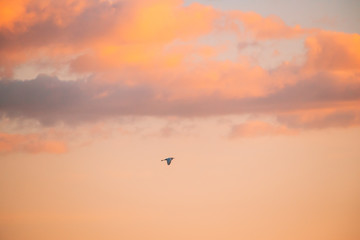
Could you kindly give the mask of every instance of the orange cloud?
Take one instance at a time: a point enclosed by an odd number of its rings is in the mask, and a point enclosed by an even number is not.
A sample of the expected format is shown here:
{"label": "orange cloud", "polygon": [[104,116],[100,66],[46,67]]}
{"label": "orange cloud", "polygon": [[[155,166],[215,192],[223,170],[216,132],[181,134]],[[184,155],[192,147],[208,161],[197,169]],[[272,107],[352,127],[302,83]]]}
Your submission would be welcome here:
{"label": "orange cloud", "polygon": [[242,35],[241,28],[234,22],[239,20],[240,26],[244,27],[245,31],[253,34],[255,38],[260,40],[273,39],[280,39],[298,37],[305,34],[310,30],[302,29],[299,24],[293,27],[288,26],[277,16],[273,15],[266,17],[264,17],[257,13],[253,12],[230,11],[229,13],[225,13],[225,16],[229,18],[230,26],[237,31]]}
{"label": "orange cloud", "polygon": [[[196,38],[203,37],[212,32],[216,32],[220,34],[228,29],[228,24],[238,22],[244,24],[246,31],[254,33],[256,38],[260,39],[277,38],[288,38],[303,35],[306,31],[298,27],[289,27],[277,17],[273,16],[265,18],[255,13],[244,13],[240,11],[224,12],[196,3],[186,7],[181,5],[181,1],[175,1],[154,0],[152,1],[136,1],[128,6],[129,12],[124,19],[120,19],[112,31],[91,44],[92,53],[81,56],[72,63],[72,70],[81,72],[86,71],[106,71],[110,69],[122,69],[127,66],[137,67],[143,69],[144,65],[158,68],[176,65],[190,56],[196,56],[203,60],[208,60],[204,54],[195,50],[199,43],[196,42]],[[194,47],[189,52],[189,48],[180,54],[174,52],[179,47],[172,43],[176,40],[181,40]],[[213,46],[208,52],[218,52],[218,46]],[[226,24],[221,20],[224,16],[227,18]],[[233,32],[238,33],[239,25]],[[158,66],[153,65],[158,62]]]}
{"label": "orange cloud", "polygon": [[142,43],[149,44],[161,42],[168,42],[177,39],[186,39],[201,36],[207,33],[213,29],[213,22],[218,16],[217,12],[211,7],[195,3],[188,6],[181,6],[183,1],[175,0],[150,0],[145,1],[136,1],[132,7],[132,11],[126,22],[120,23],[117,32],[116,30],[117,39],[119,39],[127,44],[137,44]]}
{"label": "orange cloud", "polygon": [[86,7],[88,7],[95,1],[77,0],[54,1],[48,0],[16,0],[12,1],[0,0],[0,31],[9,31],[15,33],[20,33],[29,30],[30,27],[44,21],[50,20],[58,26],[63,27],[71,23],[75,17],[82,13]]}
{"label": "orange cloud", "polygon": [[[171,54],[171,51],[164,55],[164,51],[175,41],[184,41],[195,45],[198,38],[214,32],[220,34],[229,28],[228,24],[243,24],[247,32],[253,32],[258,39],[273,38],[287,38],[301,34],[305,32],[298,27],[287,27],[280,19],[274,16],[265,18],[255,13],[244,13],[240,11],[222,12],[209,6],[194,3],[188,6],[183,6],[183,1],[175,0],[140,0],[128,2],[106,1],[73,1],[24,0],[13,3],[6,1],[0,2],[4,13],[1,21],[3,28],[0,27],[0,38],[2,43],[0,47],[0,54],[8,57],[0,62],[0,69],[2,76],[11,77],[14,68],[20,64],[41,59],[45,56],[54,64],[63,63],[74,57],[87,53],[86,58],[79,58],[71,69],[78,71],[97,72],[122,67],[126,65],[142,65],[160,61],[166,65],[175,66],[183,60],[182,56]],[[238,27],[233,31],[238,32]],[[224,15],[227,20],[224,22]]]}
{"label": "orange cloud", "polygon": [[306,39],[306,46],[308,50],[307,57],[306,67],[315,71],[323,70],[330,71],[360,71],[360,34],[354,34],[342,33],[336,32],[322,31],[317,34]]}
{"label": "orange cloud", "polygon": [[286,112],[278,114],[277,118],[279,122],[288,126],[292,128],[299,129],[318,129],[334,127],[343,127],[360,126],[360,102],[358,101],[351,104],[347,103],[343,104],[335,104],[332,106],[321,108],[310,109],[294,111]]}
{"label": "orange cloud", "polygon": [[230,138],[247,137],[257,137],[261,136],[278,135],[292,135],[297,133],[296,131],[285,126],[281,125],[270,124],[270,123],[259,121],[249,121],[251,122],[247,122],[233,126],[229,136]]}
{"label": "orange cloud", "polygon": [[34,0],[28,0],[26,1],[0,1],[0,7],[1,11],[8,12],[15,15],[7,17],[0,15],[0,55],[8,57],[0,59],[0,77],[12,77],[14,68],[21,64],[32,62],[40,61],[45,58],[55,66],[72,56],[89,49],[90,42],[109,31],[116,22],[119,14],[120,7],[107,2],[95,1],[83,1],[68,0],[64,1]]}
{"label": "orange cloud", "polygon": [[13,0],[15,1],[0,0],[0,29],[13,30],[14,27],[17,22],[21,21],[21,19],[27,18],[26,13],[26,7],[29,0]]}
{"label": "orange cloud", "polygon": [[178,80],[177,86],[171,94],[176,98],[181,98],[185,96],[191,97],[206,96],[216,94],[225,98],[242,98],[247,97],[262,96],[268,93],[271,82],[267,81],[269,77],[268,73],[262,68],[258,66],[252,66],[248,63],[244,62],[220,61],[210,61],[200,64],[193,64],[197,67],[192,71],[188,71],[185,67],[177,73],[183,78]]}
{"label": "orange cloud", "polygon": [[42,152],[59,154],[66,152],[67,148],[65,143],[60,141],[47,139],[42,136],[38,134],[17,134],[1,133],[0,131],[0,153],[24,152],[31,153],[42,153]]}
{"label": "orange cloud", "polygon": [[[182,6],[182,1],[172,0],[173,1],[155,0],[151,1],[137,1],[127,6],[129,11],[125,17],[118,20],[114,28],[89,46],[92,50],[90,54],[86,54],[77,58],[71,65],[71,69],[76,72],[91,72],[112,70],[114,69],[121,70],[127,67],[135,67],[142,70],[146,67],[166,68],[175,66],[181,63],[185,57],[191,55],[204,56],[208,53],[214,51],[208,46],[200,46],[194,42],[196,39],[207,34],[213,30],[213,23],[219,14],[212,8],[198,4],[192,4],[188,6]],[[182,49],[186,52],[179,52],[178,50],[181,46],[172,43],[175,41],[181,41],[190,42],[192,46]]]}
{"label": "orange cloud", "polygon": [[[276,16],[263,17],[255,12],[223,11],[196,3],[186,6],[179,0],[141,0],[120,2],[114,1],[30,1],[19,1],[17,5],[1,2],[5,9],[13,9],[12,15],[4,15],[0,31],[0,54],[7,57],[0,59],[0,75],[11,78],[12,70],[22,64],[43,65],[77,74],[93,73],[86,81],[65,82],[53,77],[41,75],[31,81],[0,81],[0,111],[9,116],[18,116],[38,119],[43,123],[90,121],[118,115],[178,115],[183,116],[223,114],[264,113],[274,116],[296,111],[327,109],[334,104],[345,105],[359,100],[360,39],[359,35],[306,29],[288,26]],[[253,47],[262,50],[264,42],[307,36],[305,44],[308,51],[303,53],[304,62],[291,61],[282,63],[268,70],[246,56],[241,55],[247,48],[248,44],[242,45],[237,42],[240,35]],[[263,49],[273,54],[275,49]],[[323,120],[324,126],[331,123]]]}

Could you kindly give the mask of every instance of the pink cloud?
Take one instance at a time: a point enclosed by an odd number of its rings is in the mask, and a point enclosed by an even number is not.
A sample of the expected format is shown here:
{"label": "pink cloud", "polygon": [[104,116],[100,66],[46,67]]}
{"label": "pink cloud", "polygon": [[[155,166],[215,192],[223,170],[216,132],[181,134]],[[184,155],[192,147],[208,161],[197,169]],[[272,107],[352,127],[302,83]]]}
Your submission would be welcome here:
{"label": "pink cloud", "polygon": [[247,122],[233,126],[230,133],[229,137],[231,138],[248,137],[256,137],[274,135],[293,135],[297,133],[297,131],[282,125],[271,124],[266,122],[258,121],[249,121],[251,122]]}
{"label": "pink cloud", "polygon": [[278,115],[278,121],[283,124],[292,128],[297,129],[319,129],[333,127],[345,127],[360,126],[360,112],[359,101],[352,104],[354,105],[347,106],[343,106],[337,107],[336,105],[332,107],[320,109],[314,109],[291,112],[282,113]]}
{"label": "pink cloud", "polygon": [[[30,0],[10,2],[6,1],[0,1],[0,9],[15,15],[8,19],[3,14],[0,18],[0,54],[8,58],[0,58],[0,76],[12,77],[13,69],[20,64],[40,59],[45,57],[52,62],[61,62],[73,54],[77,54],[82,51],[86,50],[92,42],[110,31],[116,23],[121,9],[118,4],[111,4],[106,1],[98,1],[94,0],[88,1],[56,1],[42,0],[40,1]],[[7,22],[1,25],[1,21]]]}
{"label": "pink cloud", "polygon": [[[302,36],[313,31],[309,29],[304,29],[299,25],[294,26],[294,27],[286,25],[282,19],[275,15],[264,17],[257,13],[253,12],[245,12],[234,10],[235,11],[226,12],[224,16],[228,18],[228,23],[241,35],[243,34],[240,27],[243,26],[245,30],[245,33],[249,33],[253,35],[256,39],[260,40],[273,39],[284,39],[298,37]],[[239,27],[236,22],[240,23]]]}
{"label": "pink cloud", "polygon": [[[266,114],[277,117],[288,127],[299,125],[312,128],[312,119],[304,121],[291,116],[295,112],[305,115],[314,111],[324,111],[335,106],[342,117],[321,117],[317,121],[325,127],[334,125],[333,120],[348,117],[348,121],[339,120],[337,126],[356,125],[357,108],[347,108],[359,103],[360,95],[359,79],[360,73],[360,39],[359,35],[306,29],[289,26],[276,16],[264,17],[254,12],[223,11],[197,3],[185,6],[178,0],[168,1],[162,0],[121,2],[95,1],[20,1],[15,5],[1,2],[7,9],[14,10],[12,14],[3,17],[0,29],[0,54],[7,57],[0,59],[0,74],[8,77],[0,82],[0,112],[11,117],[20,117],[37,119],[45,125],[59,122],[78,123],[120,116],[138,115],[165,116],[173,115],[182,117],[233,114]],[[227,44],[205,44],[203,38],[216,36],[230,33],[239,38],[249,34],[254,47],[261,41],[306,37],[304,57],[304,63],[290,61],[268,70],[252,62],[237,52],[242,45],[232,39],[233,49]],[[80,81],[62,81],[55,77],[41,75],[28,81],[11,79],[12,71],[20,64],[33,63],[42,59],[49,65],[67,69],[72,73],[92,73],[91,77]],[[224,60],[224,55],[233,50],[239,54],[238,58]],[[240,29],[244,29],[245,35],[241,35]]]}
{"label": "pink cloud", "polygon": [[[230,26],[238,22],[245,26],[246,31],[254,33],[256,38],[262,39],[275,38],[286,38],[303,34],[304,30],[299,27],[288,27],[277,17],[273,16],[265,18],[255,13],[244,13],[240,11],[223,12],[214,8],[196,3],[184,7],[182,1],[172,0],[159,0],[145,1],[141,0],[125,2],[95,1],[44,1],[22,0],[13,4],[1,2],[3,11],[10,14],[3,14],[0,23],[0,54],[6,56],[6,60],[0,60],[1,76],[12,77],[13,69],[20,64],[46,57],[48,62],[62,63],[70,57],[88,53],[87,57],[78,59],[73,69],[83,71],[95,72],[130,64],[141,65],[157,62],[159,57],[166,63],[179,61],[177,55],[161,56],[161,52],[174,41],[178,40],[187,41],[195,44],[195,40],[212,32],[220,33],[228,30]],[[238,27],[232,31],[238,34]]]}
{"label": "pink cloud", "polygon": [[315,71],[346,71],[359,72],[360,66],[360,35],[355,33],[351,34],[335,32],[324,31],[320,31],[319,33],[309,37],[306,40],[306,46],[308,50],[307,57],[306,67]]}
{"label": "pink cloud", "polygon": [[67,151],[67,147],[65,143],[61,141],[46,138],[46,137],[39,134],[17,134],[1,133],[0,131],[0,153],[24,152],[29,153],[52,153],[59,154],[63,153]]}

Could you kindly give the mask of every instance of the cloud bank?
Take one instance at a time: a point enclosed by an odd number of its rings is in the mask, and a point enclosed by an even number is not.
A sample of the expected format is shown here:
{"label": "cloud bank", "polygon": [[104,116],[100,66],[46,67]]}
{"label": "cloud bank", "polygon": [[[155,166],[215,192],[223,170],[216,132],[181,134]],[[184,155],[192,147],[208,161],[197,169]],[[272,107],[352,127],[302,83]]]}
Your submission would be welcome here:
{"label": "cloud bank", "polygon": [[[277,16],[264,17],[254,12],[243,12],[239,10],[224,11],[196,3],[186,6],[180,0],[92,1],[50,1],[20,0],[15,2],[1,1],[0,38],[0,71],[0,113],[9,117],[37,119],[45,126],[61,122],[76,124],[123,116],[158,116],[201,117],[233,114],[272,115],[283,128],[272,127],[250,123],[236,128],[236,132],[244,132],[257,126],[269,133],[285,132],[289,129],[300,129],[355,126],[360,124],[360,35],[356,33],[332,32],[319,29],[305,29],[298,25],[289,27]],[[284,58],[280,63],[270,69],[259,64],[259,56],[251,53],[251,48],[265,47],[261,52],[272,52],[271,57]],[[276,43],[280,44],[289,41],[302,42],[301,54],[288,57],[287,48],[278,49]],[[26,75],[26,67],[43,70],[54,74],[40,74],[30,79],[15,79],[13,74]],[[77,76],[87,76],[74,81],[57,77],[59,72]]]}
{"label": "cloud bank", "polygon": [[[39,75],[36,79],[24,81],[0,81],[0,108],[2,113],[11,117],[22,118],[31,118],[39,120],[44,124],[53,124],[60,121],[71,124],[105,119],[113,117],[130,116],[164,116],[197,117],[236,114],[266,114],[278,116],[278,120],[292,127],[318,127],[355,125],[359,124],[360,83],[353,79],[348,79],[348,83],[338,82],[338,79],[326,74],[318,74],[311,78],[299,81],[263,96],[237,97],[229,97],[218,93],[206,94],[190,97],[186,95],[174,99],[164,93],[168,88],[160,89],[151,85],[144,85],[130,86],[116,83],[100,84],[96,81],[62,81],[56,78],[45,75]],[[306,118],[307,114],[313,117]]]}

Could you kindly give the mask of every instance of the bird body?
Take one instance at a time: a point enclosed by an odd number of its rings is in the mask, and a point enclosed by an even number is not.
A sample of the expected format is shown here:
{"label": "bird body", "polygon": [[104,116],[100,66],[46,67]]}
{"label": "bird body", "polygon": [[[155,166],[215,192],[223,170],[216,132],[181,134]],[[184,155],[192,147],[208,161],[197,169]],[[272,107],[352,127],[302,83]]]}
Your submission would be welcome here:
{"label": "bird body", "polygon": [[168,166],[169,165],[170,165],[172,160],[175,158],[172,157],[168,157],[170,158],[166,158],[160,161],[166,161]]}

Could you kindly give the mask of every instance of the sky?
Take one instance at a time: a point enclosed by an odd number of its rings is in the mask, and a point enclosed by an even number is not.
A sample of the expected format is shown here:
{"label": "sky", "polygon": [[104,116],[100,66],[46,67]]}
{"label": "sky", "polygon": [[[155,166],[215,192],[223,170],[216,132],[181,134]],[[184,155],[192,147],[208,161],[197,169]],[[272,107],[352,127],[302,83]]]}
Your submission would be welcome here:
{"label": "sky", "polygon": [[[360,27],[360,3],[354,0],[310,1],[261,0],[256,1],[214,0],[63,0],[0,0],[0,240],[115,239],[170,239],[319,240],[360,240]],[[160,160],[167,157],[175,157],[170,166]]]}

